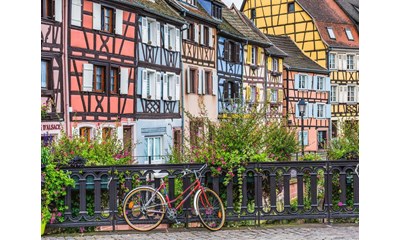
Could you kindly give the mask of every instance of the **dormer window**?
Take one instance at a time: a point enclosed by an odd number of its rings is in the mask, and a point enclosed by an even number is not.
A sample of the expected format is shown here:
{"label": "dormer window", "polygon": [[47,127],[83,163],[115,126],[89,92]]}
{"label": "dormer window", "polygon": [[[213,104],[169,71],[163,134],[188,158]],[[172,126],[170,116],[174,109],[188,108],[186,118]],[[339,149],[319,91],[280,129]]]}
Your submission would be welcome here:
{"label": "dormer window", "polygon": [[221,7],[214,4],[212,4],[211,14],[212,16],[213,17],[217,19],[222,19],[222,11]]}
{"label": "dormer window", "polygon": [[290,2],[292,3],[288,3],[288,13],[293,13],[295,10],[294,2]]}
{"label": "dormer window", "polygon": [[333,29],[331,27],[327,27],[327,30],[330,38],[332,39],[336,39]]}
{"label": "dormer window", "polygon": [[354,39],[352,35],[351,30],[346,28],[345,30],[347,37],[350,41],[353,41]]}

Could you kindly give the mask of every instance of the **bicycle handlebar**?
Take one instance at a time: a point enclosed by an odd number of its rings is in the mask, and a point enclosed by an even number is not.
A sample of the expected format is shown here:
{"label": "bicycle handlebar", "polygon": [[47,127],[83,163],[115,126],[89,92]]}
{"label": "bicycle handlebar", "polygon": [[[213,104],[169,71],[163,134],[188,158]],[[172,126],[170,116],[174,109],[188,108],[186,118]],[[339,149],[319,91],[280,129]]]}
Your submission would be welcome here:
{"label": "bicycle handlebar", "polygon": [[202,171],[208,166],[206,162],[199,170],[193,170],[187,169],[181,170],[183,171],[178,174],[183,174],[182,177],[188,174],[195,173],[197,177],[198,172],[199,173],[201,174]]}

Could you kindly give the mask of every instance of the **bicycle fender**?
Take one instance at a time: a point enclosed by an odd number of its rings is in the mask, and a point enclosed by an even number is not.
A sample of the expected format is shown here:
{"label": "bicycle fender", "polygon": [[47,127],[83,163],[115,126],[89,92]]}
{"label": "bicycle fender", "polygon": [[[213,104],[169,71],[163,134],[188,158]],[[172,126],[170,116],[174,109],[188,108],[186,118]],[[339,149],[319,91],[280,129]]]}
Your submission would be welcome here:
{"label": "bicycle fender", "polygon": [[163,195],[155,189],[153,187],[149,186],[142,186],[135,188],[128,192],[125,196],[124,201],[123,199],[123,204],[125,204],[126,198],[130,193],[138,189],[150,189],[155,191],[159,193],[160,193],[161,198],[165,201],[163,202],[166,203],[166,201]]}
{"label": "bicycle fender", "polygon": [[195,213],[197,217],[199,214],[199,213],[196,202],[197,202],[197,197],[198,199],[200,192],[201,194],[201,189],[199,189],[196,193],[194,199],[194,201],[195,205],[194,203]]}

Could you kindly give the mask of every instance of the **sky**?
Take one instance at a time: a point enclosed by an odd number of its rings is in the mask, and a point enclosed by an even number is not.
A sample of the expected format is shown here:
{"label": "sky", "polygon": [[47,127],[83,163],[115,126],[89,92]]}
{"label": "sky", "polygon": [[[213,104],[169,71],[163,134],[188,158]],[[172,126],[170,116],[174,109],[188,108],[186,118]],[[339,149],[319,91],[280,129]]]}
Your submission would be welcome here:
{"label": "sky", "polygon": [[229,8],[233,2],[239,10],[241,6],[241,5],[243,1],[244,0],[222,0]]}

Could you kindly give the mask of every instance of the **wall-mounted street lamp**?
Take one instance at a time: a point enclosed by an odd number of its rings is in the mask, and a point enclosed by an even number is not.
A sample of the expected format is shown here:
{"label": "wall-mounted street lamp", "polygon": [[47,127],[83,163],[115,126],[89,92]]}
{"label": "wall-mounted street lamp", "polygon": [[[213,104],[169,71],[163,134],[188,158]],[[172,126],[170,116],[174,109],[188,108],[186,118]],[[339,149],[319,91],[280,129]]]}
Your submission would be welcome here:
{"label": "wall-mounted street lamp", "polygon": [[302,152],[303,157],[304,155],[304,116],[306,107],[306,103],[304,99],[302,98],[298,104],[299,111],[301,118],[301,136]]}

